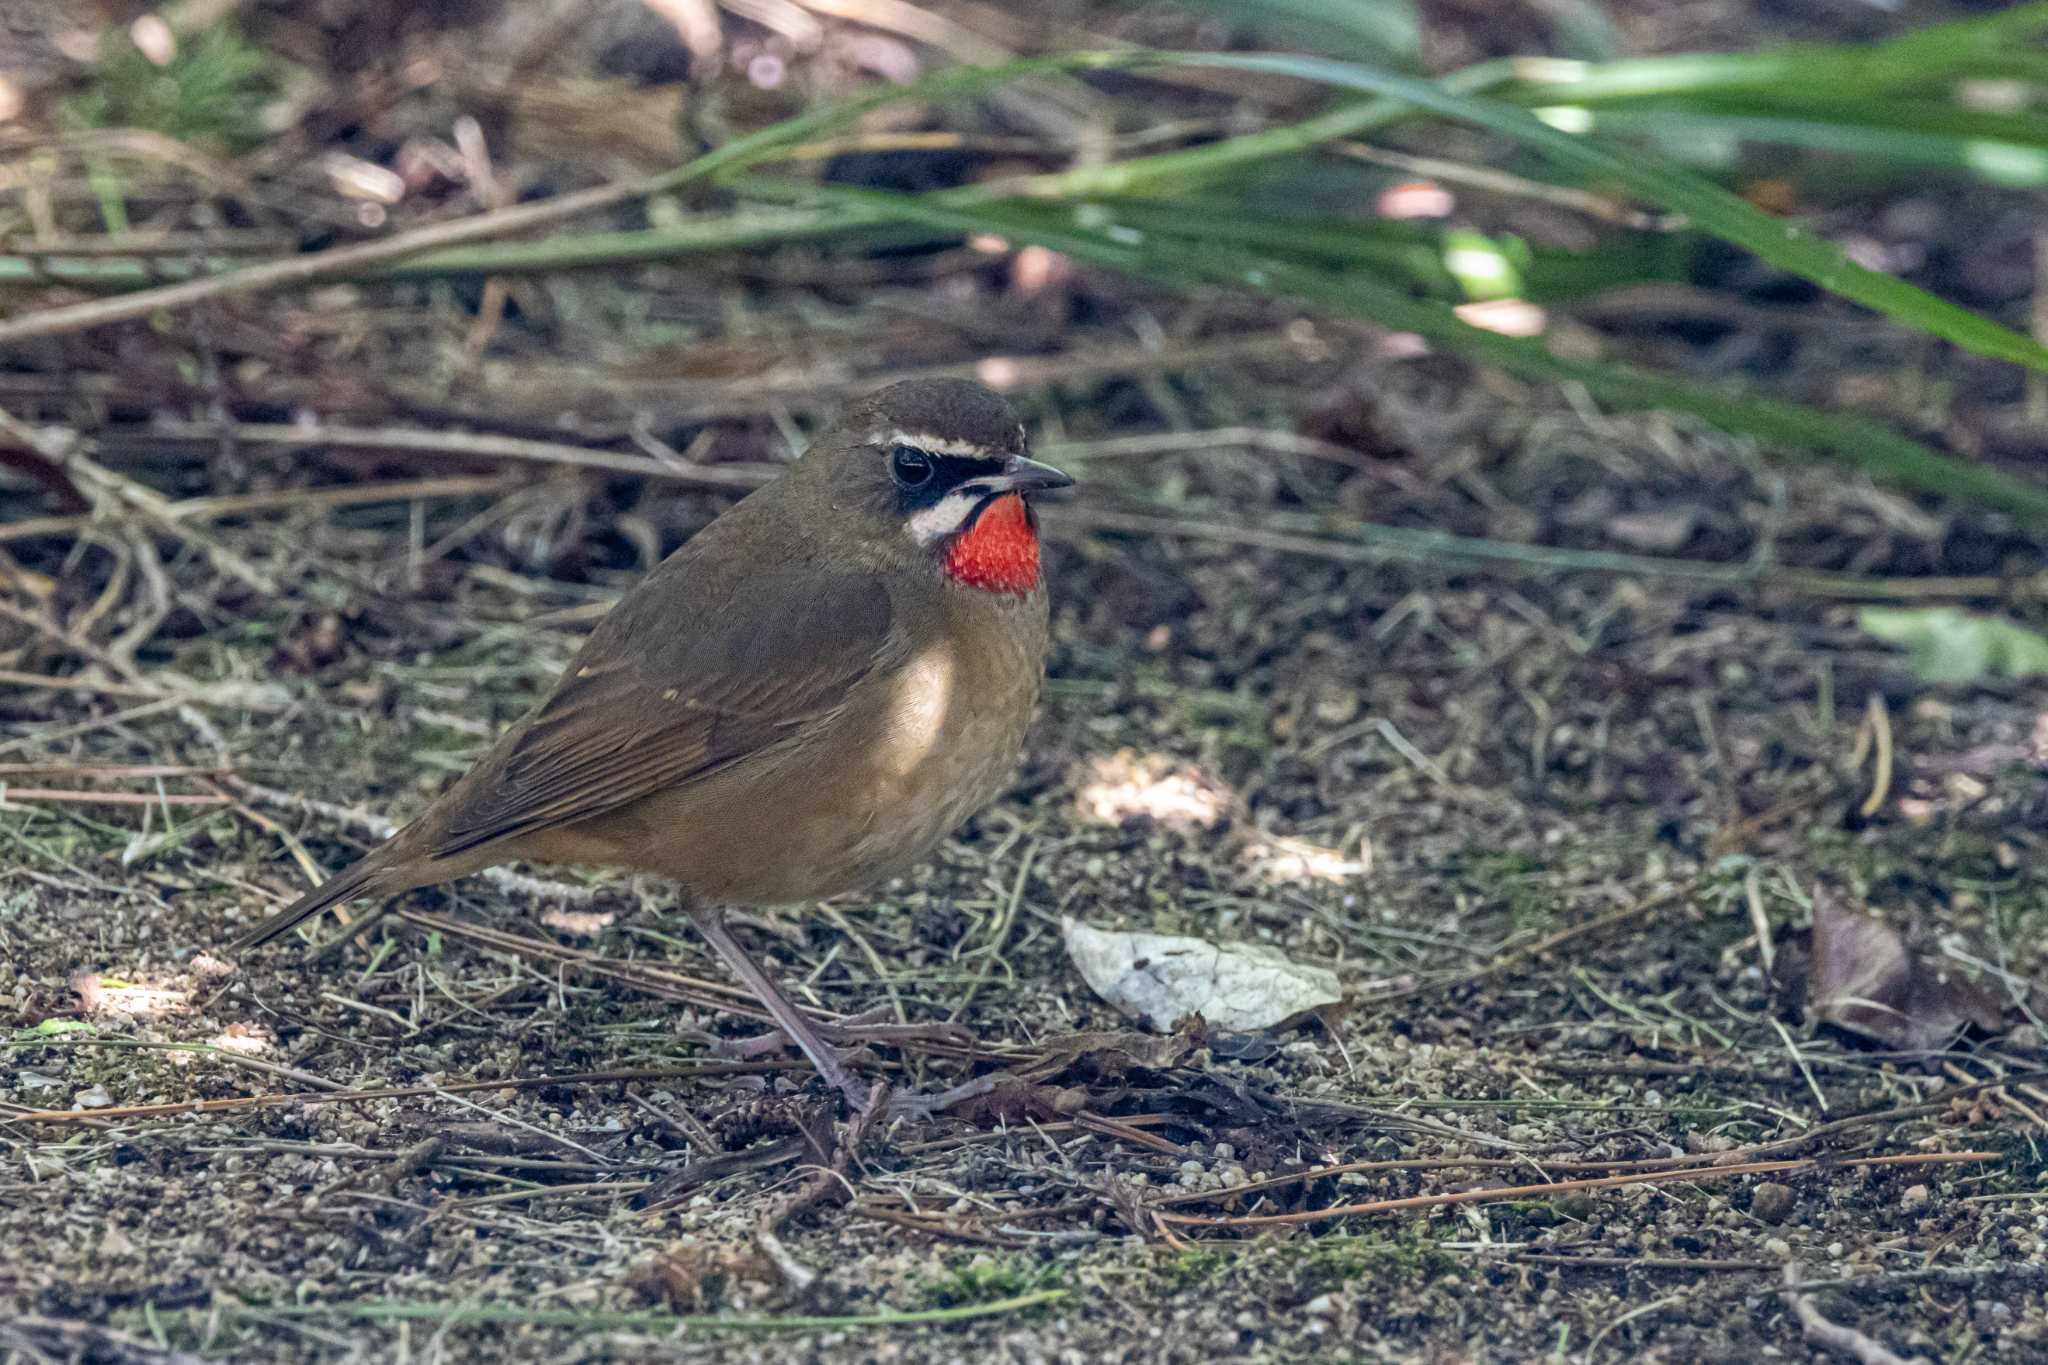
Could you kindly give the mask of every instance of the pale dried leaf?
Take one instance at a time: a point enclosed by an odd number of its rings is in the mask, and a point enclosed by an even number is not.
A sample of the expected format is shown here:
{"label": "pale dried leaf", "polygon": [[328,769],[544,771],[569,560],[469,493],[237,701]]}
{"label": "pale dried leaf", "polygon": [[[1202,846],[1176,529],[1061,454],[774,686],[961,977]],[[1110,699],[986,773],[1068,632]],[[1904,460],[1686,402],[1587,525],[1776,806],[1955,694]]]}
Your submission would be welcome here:
{"label": "pale dried leaf", "polygon": [[594,938],[614,922],[616,914],[609,911],[576,911],[551,908],[541,913],[539,918],[542,925],[573,937]]}
{"label": "pale dried leaf", "polygon": [[1698,525],[1698,514],[1690,508],[1622,513],[1611,517],[1605,526],[1609,536],[1638,550],[1649,552],[1672,552],[1684,546],[1692,537]]}
{"label": "pale dried leaf", "polygon": [[1270,946],[1241,943],[1215,943],[1192,937],[1098,930],[1069,917],[1061,925],[1067,952],[1090,987],[1108,1003],[1157,1032],[1166,1032],[1182,1017],[1196,1013],[1218,1032],[1242,1032],[1273,1028],[1318,1007],[1339,1003],[1343,996],[1336,974],[1326,969],[1295,963]]}

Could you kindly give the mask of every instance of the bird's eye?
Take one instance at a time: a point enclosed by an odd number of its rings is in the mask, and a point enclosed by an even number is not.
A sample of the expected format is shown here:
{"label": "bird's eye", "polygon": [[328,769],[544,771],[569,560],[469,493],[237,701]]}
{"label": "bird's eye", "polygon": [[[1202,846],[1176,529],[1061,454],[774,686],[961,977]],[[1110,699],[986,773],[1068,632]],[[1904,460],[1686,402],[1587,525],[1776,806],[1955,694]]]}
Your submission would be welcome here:
{"label": "bird's eye", "polygon": [[905,488],[916,488],[928,484],[935,472],[932,458],[928,453],[910,446],[896,446],[892,453],[892,474],[898,485]]}

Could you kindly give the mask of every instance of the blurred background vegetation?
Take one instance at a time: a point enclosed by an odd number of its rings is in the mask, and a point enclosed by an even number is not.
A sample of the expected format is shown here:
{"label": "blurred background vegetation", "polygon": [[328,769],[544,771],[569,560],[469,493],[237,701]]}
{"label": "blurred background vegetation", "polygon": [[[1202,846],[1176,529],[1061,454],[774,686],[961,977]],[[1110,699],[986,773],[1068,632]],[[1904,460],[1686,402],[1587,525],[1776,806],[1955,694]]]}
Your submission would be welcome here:
{"label": "blurred background vegetation", "polygon": [[[481,382],[477,366],[524,350],[513,328],[603,326],[579,354],[704,343],[703,330],[650,316],[657,275],[612,300],[562,284],[564,273],[667,264],[730,275],[740,260],[867,260],[880,290],[964,245],[1018,269],[1024,294],[1077,267],[1180,294],[1278,299],[1542,382],[1562,382],[1602,404],[1686,413],[1787,455],[1838,461],[1900,488],[1943,494],[2048,526],[2048,486],[2035,476],[2048,402],[2036,219],[2048,173],[2048,6],[1818,4],[1711,15],[1696,6],[1559,0],[1474,11],[1407,0],[1210,0],[1187,6],[1075,3],[1035,7],[686,0],[300,6],[219,0],[85,6],[29,1],[10,7],[0,67],[0,338],[13,373],[95,367],[84,323],[150,317],[175,330],[186,324],[142,293],[125,312],[44,310],[66,298],[225,276],[215,301],[278,280],[235,271],[282,263],[293,281],[412,281],[350,299],[442,301],[471,317],[454,349],[417,336],[356,355],[345,382],[310,338],[195,387],[123,383],[121,400],[156,412],[200,399],[265,415],[390,406],[408,384]],[[456,230],[471,243],[433,252],[404,233],[601,184],[615,188],[592,213],[562,214],[541,233],[511,217]],[[1862,361],[1876,347],[1919,377],[1893,384]],[[1063,323],[1045,303],[1031,349],[1056,351]]]}

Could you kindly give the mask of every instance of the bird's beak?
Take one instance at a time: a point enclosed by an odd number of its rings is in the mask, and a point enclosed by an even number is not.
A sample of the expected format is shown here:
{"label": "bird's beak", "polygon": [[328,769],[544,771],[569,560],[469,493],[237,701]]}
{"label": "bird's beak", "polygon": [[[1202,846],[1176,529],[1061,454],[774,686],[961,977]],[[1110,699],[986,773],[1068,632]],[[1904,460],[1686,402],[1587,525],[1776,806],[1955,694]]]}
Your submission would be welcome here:
{"label": "bird's beak", "polygon": [[1021,456],[1015,456],[1008,460],[999,476],[986,482],[999,491],[1025,493],[1051,490],[1072,486],[1075,481],[1071,476],[1049,465]]}

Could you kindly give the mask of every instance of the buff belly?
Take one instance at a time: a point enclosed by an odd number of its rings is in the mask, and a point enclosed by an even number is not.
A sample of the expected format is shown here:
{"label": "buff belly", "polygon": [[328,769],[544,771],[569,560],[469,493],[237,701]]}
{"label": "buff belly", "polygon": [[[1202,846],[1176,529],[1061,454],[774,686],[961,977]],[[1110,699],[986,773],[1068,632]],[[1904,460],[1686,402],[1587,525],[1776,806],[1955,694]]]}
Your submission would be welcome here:
{"label": "buff belly", "polygon": [[1042,596],[1010,609],[1026,611],[1035,630],[953,631],[885,674],[868,679],[833,717],[776,751],[582,824],[549,833],[533,853],[547,861],[623,864],[677,881],[691,897],[712,904],[773,905],[821,899],[873,884],[913,866],[965,820],[1000,793],[1013,772],[1038,695],[1044,635],[1044,608]]}

